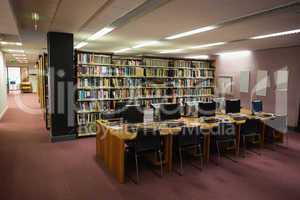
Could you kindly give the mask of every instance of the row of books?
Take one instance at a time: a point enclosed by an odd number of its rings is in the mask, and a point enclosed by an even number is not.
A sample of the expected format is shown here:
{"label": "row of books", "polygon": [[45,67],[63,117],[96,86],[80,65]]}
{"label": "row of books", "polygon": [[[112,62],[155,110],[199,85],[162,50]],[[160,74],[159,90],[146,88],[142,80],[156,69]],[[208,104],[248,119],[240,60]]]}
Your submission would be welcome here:
{"label": "row of books", "polygon": [[144,69],[140,67],[117,67],[99,66],[94,66],[90,67],[82,66],[78,66],[78,75],[81,76],[87,75],[88,76],[92,75],[93,76],[144,76]]}
{"label": "row of books", "polygon": [[174,63],[174,67],[191,67],[191,63],[192,65],[191,61],[181,60],[175,60]]}
{"label": "row of books", "polygon": [[114,87],[141,87],[143,85],[143,81],[140,79],[136,79],[120,78],[112,78],[111,81],[111,86]]}
{"label": "row of books", "polygon": [[214,85],[214,81],[210,79],[204,80],[187,79],[184,80],[180,79],[175,79],[172,83],[173,86],[176,87],[209,87]]}
{"label": "row of books", "polygon": [[98,90],[78,90],[78,100],[93,99],[103,99],[110,98],[110,94],[109,90],[100,89]]}
{"label": "row of books", "polygon": [[78,78],[77,81],[77,87],[81,88],[84,87],[108,87],[110,86],[110,82],[111,82],[110,78],[100,78],[102,79],[96,78],[91,77],[89,78]]}
{"label": "row of books", "polygon": [[169,76],[168,70],[161,68],[148,69],[150,68],[146,69],[145,70],[145,76],[149,76],[147,77],[152,76],[161,77],[165,77]]}
{"label": "row of books", "polygon": [[144,64],[147,66],[164,66],[169,67],[169,62],[170,64],[169,60],[165,59],[159,59],[145,58],[144,60]]}
{"label": "row of books", "polygon": [[209,88],[202,88],[200,89],[180,89],[172,90],[173,94],[173,96],[187,96],[204,95],[212,95],[213,93],[213,89]]}
{"label": "row of books", "polygon": [[119,89],[123,87],[127,89],[127,88],[148,87],[156,88],[165,87],[195,87],[199,88],[204,87],[212,87],[214,84],[214,80],[210,79],[201,80],[187,79],[176,79],[170,82],[166,82],[162,84],[157,84],[149,82],[144,82],[143,80],[139,79],[117,78],[100,78],[102,79],[96,78],[79,78],[77,82],[78,89],[79,88],[93,88],[100,89],[99,87],[114,89],[114,88]]}
{"label": "row of books", "polygon": [[213,71],[204,69],[192,69],[194,70],[188,69],[180,69],[178,70],[174,70],[173,75],[175,77],[212,77],[214,73]]}
{"label": "row of books", "polygon": [[209,62],[201,61],[192,61],[192,67],[195,68],[211,68],[210,63]]}
{"label": "row of books", "polygon": [[87,113],[83,114],[77,114],[77,124],[80,125],[86,125],[86,124],[95,122],[97,120],[101,119],[101,113]]}
{"label": "row of books", "polygon": [[78,112],[98,112],[109,109],[110,107],[110,103],[107,101],[92,101],[88,102],[78,102]]}
{"label": "row of books", "polygon": [[78,53],[77,56],[77,61],[78,63],[91,64],[110,64],[111,62],[111,56],[107,55],[103,55],[90,53]]}
{"label": "row of books", "polygon": [[120,66],[124,65],[133,66],[138,66],[142,64],[142,61],[141,60],[133,59],[113,59],[112,62],[114,65]]}

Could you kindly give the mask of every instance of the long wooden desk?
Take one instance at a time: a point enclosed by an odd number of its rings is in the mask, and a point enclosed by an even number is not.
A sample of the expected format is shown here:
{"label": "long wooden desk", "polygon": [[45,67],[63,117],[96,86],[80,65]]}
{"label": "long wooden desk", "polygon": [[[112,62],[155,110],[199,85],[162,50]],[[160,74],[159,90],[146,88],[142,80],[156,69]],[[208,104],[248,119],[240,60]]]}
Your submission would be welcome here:
{"label": "long wooden desk", "polygon": [[[125,149],[126,141],[134,140],[137,134],[127,131],[127,125],[123,124],[118,126],[112,126],[106,121],[97,120],[97,124],[96,147],[96,152],[97,158],[101,159],[103,163],[109,172],[115,176],[120,183],[124,183],[125,179]],[[172,170],[173,146],[173,136],[179,133],[182,127],[177,127],[171,128],[160,122],[151,122],[153,123],[141,124],[137,124],[137,126],[158,128],[163,139],[164,145],[164,163],[165,169],[168,173]],[[200,126],[203,131],[204,139],[203,151],[204,155],[204,160],[205,162],[209,161],[210,151],[210,141],[211,131],[213,128],[218,126],[218,123],[208,123],[202,122],[197,118],[191,118],[183,117],[178,121],[184,122],[185,125],[190,127],[193,126]],[[237,141],[236,148],[236,155],[239,155],[240,151],[240,131],[241,125],[247,121],[245,120],[236,121],[228,115],[222,114],[217,114],[217,117],[225,119],[230,122],[234,123],[236,126],[236,137]],[[248,118],[254,117],[248,110],[242,109],[241,114]],[[263,122],[262,140],[260,144],[264,144],[264,136],[266,128]],[[268,120],[268,118],[258,118],[261,120]]]}

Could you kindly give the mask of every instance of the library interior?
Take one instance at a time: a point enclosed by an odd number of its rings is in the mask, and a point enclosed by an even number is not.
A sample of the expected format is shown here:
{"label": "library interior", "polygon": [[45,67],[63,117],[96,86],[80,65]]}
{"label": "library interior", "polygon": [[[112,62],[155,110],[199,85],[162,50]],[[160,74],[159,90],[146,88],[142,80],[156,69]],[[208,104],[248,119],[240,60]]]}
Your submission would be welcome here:
{"label": "library interior", "polygon": [[221,1],[201,0],[10,0],[1,0],[0,7],[0,200],[35,199],[55,200],[104,199],[165,199],[283,200],[300,200],[300,93],[298,87],[300,72],[300,0],[225,0]]}

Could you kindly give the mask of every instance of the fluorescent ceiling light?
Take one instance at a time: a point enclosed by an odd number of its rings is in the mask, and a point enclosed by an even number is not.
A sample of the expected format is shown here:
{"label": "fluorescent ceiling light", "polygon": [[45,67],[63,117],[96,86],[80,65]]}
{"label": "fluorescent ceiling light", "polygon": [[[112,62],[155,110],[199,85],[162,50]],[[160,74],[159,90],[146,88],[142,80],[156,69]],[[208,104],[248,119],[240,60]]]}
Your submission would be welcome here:
{"label": "fluorescent ceiling light", "polygon": [[26,55],[24,54],[13,54],[11,55],[16,57],[17,56],[26,57]]}
{"label": "fluorescent ceiling light", "polygon": [[24,53],[24,50],[11,49],[7,49],[6,51],[11,52],[20,53]]}
{"label": "fluorescent ceiling light", "polygon": [[101,37],[102,37],[107,34],[113,30],[115,29],[112,27],[106,27],[102,29],[97,32],[91,36],[90,36],[88,40],[95,40],[100,38]]}
{"label": "fluorescent ceiling light", "polygon": [[228,52],[219,53],[216,55],[225,56],[246,56],[251,54],[251,51],[247,50],[242,50],[244,51],[240,51]]}
{"label": "fluorescent ceiling light", "polygon": [[89,43],[85,42],[81,42],[79,43],[73,48],[77,49],[81,48],[87,45]]}
{"label": "fluorescent ceiling light", "polygon": [[183,49],[174,49],[172,50],[165,50],[158,52],[162,54],[173,53],[177,53],[183,51]]}
{"label": "fluorescent ceiling light", "polygon": [[225,42],[216,42],[218,43],[213,43],[200,45],[189,47],[192,49],[209,48],[207,47],[217,46],[225,44]]}
{"label": "fluorescent ceiling light", "polygon": [[282,32],[275,33],[264,35],[252,37],[251,39],[262,39],[267,38],[280,36],[292,34],[300,33],[300,29],[295,29],[297,30],[294,30]]}
{"label": "fluorescent ceiling light", "polygon": [[165,38],[168,40],[170,40],[184,37],[192,35],[199,33],[208,31],[213,30],[219,27],[215,26],[207,26],[205,27],[204,27],[193,30],[190,31],[177,34],[167,37]]}
{"label": "fluorescent ceiling light", "polygon": [[208,59],[211,57],[207,55],[195,55],[193,56],[188,56],[185,58],[192,59]]}
{"label": "fluorescent ceiling light", "polygon": [[121,53],[132,49],[130,48],[126,48],[122,49],[114,51],[114,53]]}
{"label": "fluorescent ceiling light", "polygon": [[5,45],[11,45],[22,46],[22,43],[18,42],[12,42],[0,41],[0,44]]}
{"label": "fluorescent ceiling light", "polygon": [[137,45],[131,48],[133,48],[134,49],[143,47],[148,46],[154,45],[159,43],[159,41],[148,41]]}

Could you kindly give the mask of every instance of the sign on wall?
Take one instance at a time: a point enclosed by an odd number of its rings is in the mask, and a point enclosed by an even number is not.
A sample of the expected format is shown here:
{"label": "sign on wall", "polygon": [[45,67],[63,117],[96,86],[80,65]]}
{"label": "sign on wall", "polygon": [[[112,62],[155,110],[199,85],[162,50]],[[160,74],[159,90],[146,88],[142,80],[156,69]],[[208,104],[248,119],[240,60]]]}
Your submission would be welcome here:
{"label": "sign on wall", "polygon": [[240,74],[240,92],[248,93],[249,92],[249,88],[250,72],[248,71],[241,71]]}
{"label": "sign on wall", "polygon": [[266,96],[267,92],[268,80],[268,72],[264,70],[258,70],[257,73],[256,83],[255,88],[257,97],[258,96]]}

